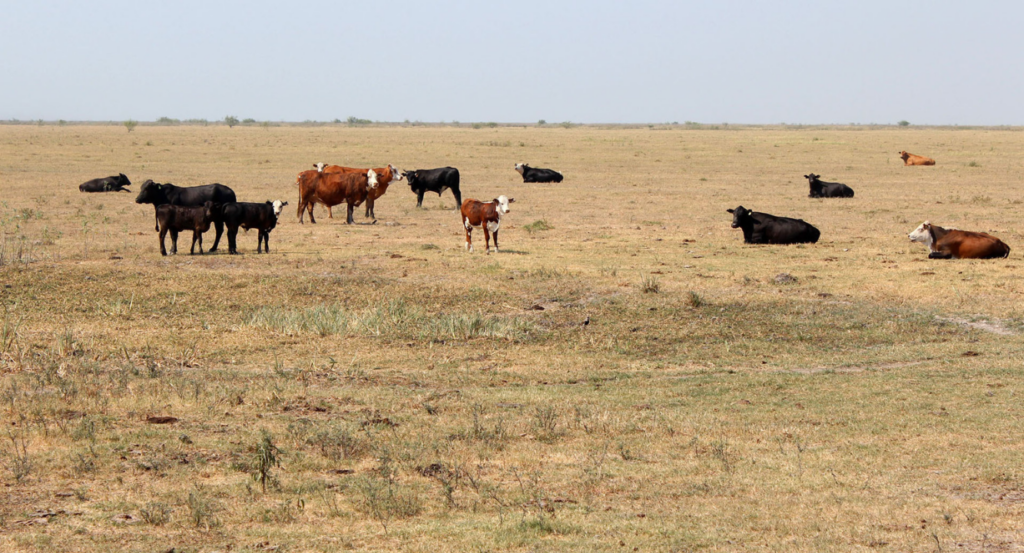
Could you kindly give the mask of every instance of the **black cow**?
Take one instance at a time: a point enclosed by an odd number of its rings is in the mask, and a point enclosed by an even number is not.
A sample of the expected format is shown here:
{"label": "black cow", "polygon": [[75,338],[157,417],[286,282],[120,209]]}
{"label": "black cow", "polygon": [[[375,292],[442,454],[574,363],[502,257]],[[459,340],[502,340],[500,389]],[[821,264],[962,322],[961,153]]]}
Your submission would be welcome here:
{"label": "black cow", "polygon": [[455,197],[456,203],[455,209],[459,209],[461,205],[460,176],[458,169],[451,167],[409,171],[403,173],[411,189],[417,196],[417,207],[421,207],[425,192],[436,192],[440,197],[444,190],[450,189]]}
{"label": "black cow", "polygon": [[227,235],[230,254],[237,254],[236,239],[239,226],[247,231],[254,228],[258,230],[258,244],[257,253],[262,253],[262,246],[266,244],[266,253],[269,253],[269,234],[276,226],[281,210],[289,203],[278,200],[272,202],[268,200],[264,203],[251,203],[243,202],[237,203],[219,204],[214,207],[214,221],[222,223],[227,227]]}
{"label": "black cow", "polygon": [[775,216],[749,210],[740,206],[735,209],[730,209],[726,211],[733,214],[732,228],[742,228],[745,243],[753,244],[781,244],[816,243],[820,236],[820,230],[802,220]]}
{"label": "black cow", "polygon": [[812,173],[804,176],[809,180],[810,190],[809,197],[814,198],[850,198],[854,197],[854,191],[846,185],[841,183],[825,182],[820,180],[820,176]]}
{"label": "black cow", "polygon": [[522,175],[524,183],[545,183],[549,182],[560,183],[563,179],[563,175],[559,172],[554,170],[542,168],[535,168],[531,167],[527,164],[521,163],[517,163],[514,169]]}
{"label": "black cow", "polygon": [[97,192],[123,191],[130,192],[126,187],[131,185],[129,179],[122,173],[116,176],[94,179],[81,184],[79,187],[80,192],[86,192],[90,193]]}
{"label": "black cow", "polygon": [[[140,192],[136,199],[136,203],[140,204],[147,203],[152,204],[156,207],[166,204],[195,207],[203,205],[207,202],[222,203],[234,203],[237,199],[232,189],[221,184],[214,184],[192,187],[179,187],[172,184],[166,184],[156,183],[151,180],[146,180],[142,185]],[[223,231],[223,223],[215,222],[216,235],[214,245],[209,251],[215,252]],[[156,227],[159,232],[159,219]]]}
{"label": "black cow", "polygon": [[205,202],[202,206],[196,207],[179,206],[171,204],[164,204],[156,207],[156,216],[159,229],[159,233],[161,254],[166,256],[165,241],[166,234],[170,231],[172,242],[172,254],[177,254],[177,238],[180,231],[193,230],[192,248],[189,253],[194,254],[197,240],[199,244],[199,253],[202,254],[202,234],[208,230],[213,220],[213,202]]}

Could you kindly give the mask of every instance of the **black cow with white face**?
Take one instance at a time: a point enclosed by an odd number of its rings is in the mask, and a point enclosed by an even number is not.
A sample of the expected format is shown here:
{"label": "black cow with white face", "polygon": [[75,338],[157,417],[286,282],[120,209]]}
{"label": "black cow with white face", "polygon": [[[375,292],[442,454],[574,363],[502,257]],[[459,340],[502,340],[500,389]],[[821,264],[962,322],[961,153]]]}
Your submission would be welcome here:
{"label": "black cow with white face", "polygon": [[733,214],[732,228],[742,228],[745,242],[751,244],[783,244],[816,243],[820,236],[820,230],[802,220],[775,216],[766,213],[754,212],[741,206],[726,211]]}
{"label": "black cow with white face", "polygon": [[456,203],[455,209],[459,209],[461,205],[460,174],[457,168],[451,167],[432,169],[408,171],[403,173],[411,189],[417,196],[417,207],[421,207],[425,192],[436,192],[440,197],[443,192],[450,189],[455,197]]}
{"label": "black cow with white face", "polygon": [[804,176],[809,180],[810,192],[808,197],[815,198],[850,198],[854,197],[854,191],[845,184],[821,181],[819,175],[812,173]]}
{"label": "black cow with white face", "polygon": [[268,200],[264,203],[253,203],[245,202],[222,204],[215,205],[213,211],[213,222],[222,223],[227,227],[227,235],[230,254],[237,254],[236,236],[240,227],[246,230],[258,229],[258,242],[257,253],[262,253],[264,244],[266,253],[270,253],[269,248],[269,233],[275,228],[283,208],[289,202],[278,200],[272,201]]}
{"label": "black cow with white face", "polygon": [[79,187],[80,192],[86,193],[107,192],[114,192],[121,191],[132,192],[124,187],[132,185],[129,179],[122,173],[118,174],[120,175],[94,179],[81,184]]}
{"label": "black cow with white face", "polygon": [[[145,180],[136,199],[136,203],[141,204],[147,203],[152,204],[156,207],[166,204],[191,207],[203,206],[206,202],[221,203],[233,203],[237,200],[235,194],[231,188],[221,184],[212,184],[193,187],[179,187],[172,184],[166,184],[156,183],[151,180]],[[216,250],[223,231],[223,223],[215,222],[216,235],[214,244],[208,251],[212,252]],[[157,221],[157,232],[161,229]]]}
{"label": "black cow with white face", "polygon": [[547,183],[551,182],[558,183],[562,182],[564,176],[559,172],[551,169],[530,167],[527,163],[516,163],[515,170],[521,174],[524,183]]}

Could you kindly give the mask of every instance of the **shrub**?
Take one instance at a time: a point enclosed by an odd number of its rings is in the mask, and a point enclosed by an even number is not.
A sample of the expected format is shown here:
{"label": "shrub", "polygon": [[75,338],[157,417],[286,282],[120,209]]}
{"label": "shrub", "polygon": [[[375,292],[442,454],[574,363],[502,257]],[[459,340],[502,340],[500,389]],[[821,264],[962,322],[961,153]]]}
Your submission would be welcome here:
{"label": "shrub", "polygon": [[898,125],[902,127],[906,127],[910,126],[910,123],[909,122],[905,120],[902,120],[898,122]]}
{"label": "shrub", "polygon": [[542,220],[537,220],[532,223],[523,226],[524,230],[531,233],[550,230],[554,228],[545,220],[541,219]]}
{"label": "shrub", "polygon": [[349,126],[368,125],[372,123],[372,121],[368,119],[363,119],[352,116],[347,118],[347,122]]}
{"label": "shrub", "polygon": [[540,126],[542,126],[546,124],[546,120],[542,119],[541,119],[536,123]]}
{"label": "shrub", "polygon": [[131,119],[127,120],[123,124],[129,133],[131,133],[138,124],[137,122]]}
{"label": "shrub", "polygon": [[272,474],[272,469],[281,465],[278,457],[280,453],[280,449],[272,443],[272,438],[268,432],[264,430],[260,442],[257,444],[254,457],[252,478],[261,484],[262,491],[265,493],[268,482],[275,483],[275,479]]}
{"label": "shrub", "polygon": [[224,118],[224,122],[231,128],[234,126],[239,124],[239,120],[237,117],[228,115]]}
{"label": "shrub", "polygon": [[641,276],[641,280],[638,287],[642,293],[660,293],[660,283],[657,277],[651,275]]}

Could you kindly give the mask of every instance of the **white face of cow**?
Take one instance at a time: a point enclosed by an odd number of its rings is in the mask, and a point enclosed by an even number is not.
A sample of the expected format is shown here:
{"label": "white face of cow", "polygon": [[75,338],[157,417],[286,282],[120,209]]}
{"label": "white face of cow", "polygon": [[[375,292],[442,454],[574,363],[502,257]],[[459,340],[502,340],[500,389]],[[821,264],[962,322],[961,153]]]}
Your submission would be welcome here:
{"label": "white face of cow", "polygon": [[508,198],[502,194],[496,199],[497,203],[497,209],[500,214],[505,214],[510,213],[509,204],[514,202],[514,198]]}
{"label": "white face of cow", "polygon": [[522,175],[524,171],[525,167],[525,165],[521,163],[517,163],[515,166],[515,170],[521,174]]}
{"label": "white face of cow", "polygon": [[377,175],[374,170],[370,169],[367,173],[367,184],[369,189],[375,189],[378,184]]}
{"label": "white face of cow", "polygon": [[405,177],[401,170],[394,166],[390,164],[388,166],[392,175],[392,180],[397,182],[403,180]]}
{"label": "white face of cow", "polygon": [[930,230],[931,225],[930,222],[926,221],[909,234],[909,239],[913,242],[919,242],[930,248],[933,240]]}
{"label": "white face of cow", "polygon": [[326,164],[322,162],[316,164],[313,166],[317,169],[318,173],[322,173]]}
{"label": "white face of cow", "polygon": [[283,202],[279,200],[272,201],[273,210],[275,217],[279,217],[282,211],[284,206],[288,205],[288,202],[286,201]]}

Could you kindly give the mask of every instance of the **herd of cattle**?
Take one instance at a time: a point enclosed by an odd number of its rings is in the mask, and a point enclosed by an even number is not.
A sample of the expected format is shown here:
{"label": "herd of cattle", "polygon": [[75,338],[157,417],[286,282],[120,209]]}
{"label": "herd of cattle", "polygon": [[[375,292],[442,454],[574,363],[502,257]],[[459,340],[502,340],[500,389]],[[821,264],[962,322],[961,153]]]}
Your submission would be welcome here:
{"label": "herd of cattle", "polygon": [[[376,221],[373,204],[385,193],[392,182],[405,180],[417,197],[417,207],[421,207],[425,192],[442,193],[450,189],[460,209],[460,220],[466,232],[465,249],[472,251],[472,229],[479,226],[484,231],[486,251],[490,252],[491,237],[498,252],[498,235],[502,216],[510,211],[509,206],[514,200],[503,195],[487,203],[472,199],[462,200],[459,170],[452,167],[403,171],[390,164],[379,168],[355,168],[317,163],[313,169],[300,172],[295,183],[299,191],[297,214],[300,224],[307,212],[311,223],[315,223],[313,209],[318,202],[327,208],[329,218],[333,218],[332,208],[343,203],[347,205],[347,223],[352,225],[354,209],[365,203],[365,216]],[[166,255],[165,236],[170,233],[173,253],[177,253],[177,234],[184,231],[193,231],[192,254],[197,242],[202,255],[202,234],[214,225],[216,236],[210,252],[216,251],[224,228],[228,230],[229,253],[237,254],[236,236],[239,228],[258,230],[257,253],[269,252],[269,234],[275,227],[286,201],[276,200],[263,203],[236,202],[235,192],[223,184],[183,187],[146,180],[142,186],[135,203],[154,205],[162,255]],[[910,240],[929,247],[929,258],[1008,258],[1010,248],[999,239],[986,233],[942,228],[927,221],[909,234]],[[821,234],[817,228],[802,220],[756,212],[740,206],[726,211],[733,215],[732,228],[741,228],[746,244],[786,244],[817,243]],[[853,198],[854,190],[845,184],[821,181],[820,175],[809,173],[810,198]],[[129,191],[130,180],[123,174],[85,182],[79,186],[81,192]],[[561,172],[517,163],[514,167],[526,183],[562,183]],[[900,151],[904,165],[936,165],[933,159]]]}

